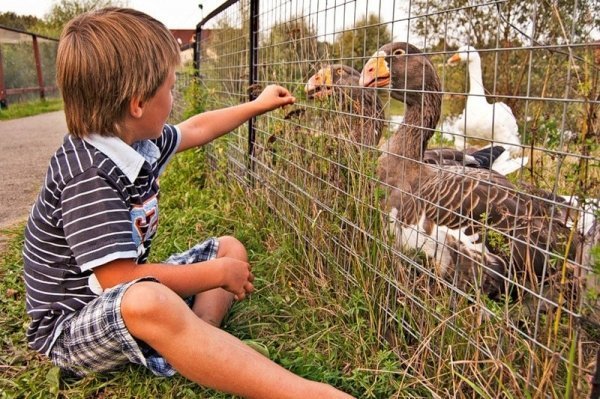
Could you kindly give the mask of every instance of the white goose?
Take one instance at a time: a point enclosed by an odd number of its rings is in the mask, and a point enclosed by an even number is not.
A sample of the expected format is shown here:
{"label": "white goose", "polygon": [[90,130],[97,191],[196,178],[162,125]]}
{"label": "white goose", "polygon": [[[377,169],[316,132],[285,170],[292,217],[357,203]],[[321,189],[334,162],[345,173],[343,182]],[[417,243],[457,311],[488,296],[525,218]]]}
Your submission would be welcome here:
{"label": "white goose", "polygon": [[[521,149],[517,122],[509,106],[502,102],[498,102],[491,104],[486,99],[482,78],[481,59],[476,49],[470,46],[463,46],[447,61],[448,65],[455,66],[461,63],[467,63],[469,74],[469,92],[464,111],[457,120],[456,125],[459,134],[455,135],[455,146],[459,149],[464,149],[466,138],[481,139],[494,144],[504,146],[514,157],[521,153]],[[523,157],[523,165],[527,163],[528,159]]]}

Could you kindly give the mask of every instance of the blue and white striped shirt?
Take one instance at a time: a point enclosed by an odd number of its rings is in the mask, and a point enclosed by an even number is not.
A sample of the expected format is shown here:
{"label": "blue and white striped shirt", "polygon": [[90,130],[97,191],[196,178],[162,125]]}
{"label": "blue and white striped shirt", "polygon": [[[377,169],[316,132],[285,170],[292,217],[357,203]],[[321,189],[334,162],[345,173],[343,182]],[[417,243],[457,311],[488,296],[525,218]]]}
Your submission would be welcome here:
{"label": "blue and white striped shirt", "polygon": [[82,140],[71,135],[65,136],[64,142],[51,159],[44,185],[32,209],[26,228],[23,252],[26,289],[26,308],[31,320],[27,333],[28,344],[37,351],[48,354],[65,321],[102,292],[91,269],[117,259],[135,259],[139,264],[146,261],[158,221],[158,201],[159,188],[156,180],[179,146],[180,134],[175,126],[165,125],[161,137],[155,140],[136,142],[132,147],[115,137],[92,135]]}

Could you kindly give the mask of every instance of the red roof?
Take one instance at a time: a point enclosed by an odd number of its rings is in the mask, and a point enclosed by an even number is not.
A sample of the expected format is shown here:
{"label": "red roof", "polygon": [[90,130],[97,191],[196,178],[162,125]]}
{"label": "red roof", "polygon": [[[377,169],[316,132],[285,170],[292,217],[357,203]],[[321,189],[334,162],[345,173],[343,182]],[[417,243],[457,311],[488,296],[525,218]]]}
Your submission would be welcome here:
{"label": "red roof", "polygon": [[195,29],[170,29],[170,31],[180,44],[181,45],[187,44],[193,41],[193,40],[195,33]]}

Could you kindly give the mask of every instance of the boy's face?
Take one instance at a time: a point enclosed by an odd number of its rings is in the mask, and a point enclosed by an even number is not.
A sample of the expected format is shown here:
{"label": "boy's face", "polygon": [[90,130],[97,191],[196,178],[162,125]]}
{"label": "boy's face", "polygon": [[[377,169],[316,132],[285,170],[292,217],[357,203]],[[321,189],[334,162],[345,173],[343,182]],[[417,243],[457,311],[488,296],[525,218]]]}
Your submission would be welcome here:
{"label": "boy's face", "polygon": [[138,140],[145,139],[152,139],[160,137],[163,127],[167,120],[172,109],[173,101],[172,89],[174,88],[176,77],[175,70],[170,71],[162,85],[158,89],[155,95],[146,101],[142,116],[139,120],[138,131],[139,133]]}

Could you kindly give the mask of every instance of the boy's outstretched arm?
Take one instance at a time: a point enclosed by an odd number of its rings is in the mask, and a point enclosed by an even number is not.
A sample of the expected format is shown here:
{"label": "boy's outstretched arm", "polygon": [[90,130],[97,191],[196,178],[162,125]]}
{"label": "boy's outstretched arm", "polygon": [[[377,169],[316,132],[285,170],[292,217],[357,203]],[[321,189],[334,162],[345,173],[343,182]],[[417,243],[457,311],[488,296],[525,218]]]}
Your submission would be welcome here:
{"label": "boy's outstretched arm", "polygon": [[203,145],[233,130],[251,118],[280,107],[294,103],[295,99],[286,88],[276,85],[268,85],[257,98],[253,101],[230,107],[217,110],[209,111],[196,115],[183,122],[178,125],[182,135],[181,142],[177,152]]}

